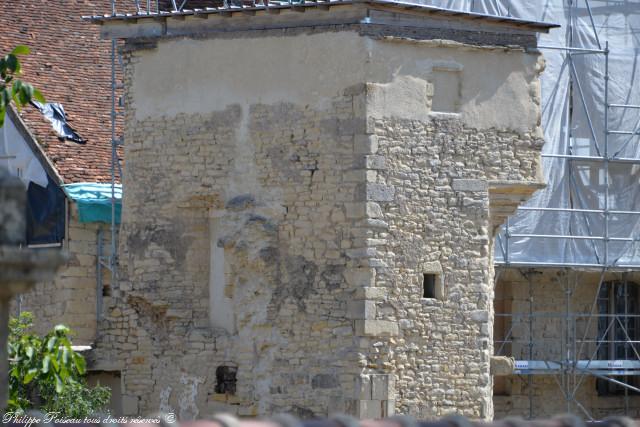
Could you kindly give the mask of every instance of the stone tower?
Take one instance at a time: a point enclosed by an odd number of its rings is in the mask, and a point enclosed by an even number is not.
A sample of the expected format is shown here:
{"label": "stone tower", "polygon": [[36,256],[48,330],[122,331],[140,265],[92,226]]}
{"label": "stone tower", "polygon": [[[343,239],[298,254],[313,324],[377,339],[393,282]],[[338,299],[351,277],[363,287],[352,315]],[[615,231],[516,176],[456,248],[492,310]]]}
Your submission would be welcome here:
{"label": "stone tower", "polygon": [[492,354],[493,292],[492,237],[494,228],[540,185],[539,152],[542,145],[538,79],[543,67],[536,45],[536,32],[549,30],[545,24],[447,11],[431,7],[376,0],[271,4],[227,9],[201,9],[160,15],[96,17],[104,36],[125,39],[126,162],[120,282],[108,299],[96,364],[111,360],[122,370],[126,412],[174,411],[183,419],[221,410],[251,415],[288,411],[307,418],[342,411],[364,418],[402,412],[426,418],[453,412],[476,418],[492,418],[490,359]]}

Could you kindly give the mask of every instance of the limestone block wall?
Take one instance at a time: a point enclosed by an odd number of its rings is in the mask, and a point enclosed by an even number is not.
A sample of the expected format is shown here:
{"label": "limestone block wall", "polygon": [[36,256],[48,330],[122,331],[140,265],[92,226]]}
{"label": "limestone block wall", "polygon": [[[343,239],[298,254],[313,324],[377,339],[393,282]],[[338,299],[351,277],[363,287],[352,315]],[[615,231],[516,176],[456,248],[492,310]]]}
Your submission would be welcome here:
{"label": "limestone block wall", "polygon": [[[382,264],[376,269],[378,286],[384,287],[387,296],[377,304],[377,316],[399,325],[398,337],[389,341],[388,347],[378,347],[375,357],[378,366],[391,365],[390,371],[395,373],[398,411],[430,419],[454,411],[472,417],[488,417],[491,413],[491,399],[487,391],[491,383],[488,367],[491,350],[492,305],[491,228],[486,180],[492,174],[485,153],[499,153],[499,162],[509,162],[521,155],[525,158],[535,155],[537,142],[529,140],[529,149],[514,153],[513,146],[514,134],[467,129],[456,119],[435,119],[431,122],[396,120],[377,120],[376,127],[380,147],[378,153],[386,158],[387,168],[378,173],[377,181],[385,183],[396,189],[395,202],[384,204],[380,218],[384,223],[373,235]],[[443,286],[441,298],[423,298],[423,277],[424,273],[436,273]]]}
{"label": "limestone block wall", "polygon": [[[247,76],[246,84],[253,85],[251,98],[233,97],[228,105],[220,99],[212,109],[197,107],[210,99],[182,99],[184,112],[147,115],[139,106],[148,100],[133,93],[145,84],[143,70],[154,61],[174,61],[168,51],[199,49],[215,53],[246,48],[242,39],[236,41],[192,40],[160,44],[157,51],[135,51],[128,61],[127,169],[121,268],[123,280],[104,326],[102,358],[121,360],[124,368],[124,411],[142,413],[164,409],[186,419],[217,411],[229,411],[248,416],[286,410],[305,417],[327,413],[330,408],[344,412],[346,399],[353,394],[356,353],[351,322],[346,313],[352,285],[343,279],[352,263],[348,255],[365,232],[358,229],[356,190],[361,178],[354,166],[362,157],[354,139],[364,128],[363,112],[348,81],[338,83],[339,68],[331,72],[321,57],[313,58],[315,70],[330,79],[313,103],[300,100],[301,92],[267,104],[265,89],[281,90],[291,83],[285,78],[304,78],[307,65],[285,62],[273,71],[282,73],[282,84],[273,79],[269,85]],[[275,58],[300,48],[299,39],[279,37],[282,48],[272,51]],[[237,384],[228,389],[218,374],[221,367],[237,369]],[[213,93],[225,85],[208,79],[215,70],[193,66],[194,73],[204,75]],[[334,34],[327,34],[301,44],[316,42],[321,50]],[[164,100],[159,108],[177,108]],[[255,43],[267,45],[273,41],[266,38]],[[225,74],[232,81],[242,76]],[[345,53],[352,53],[349,39]],[[191,75],[194,85],[202,81]]]}
{"label": "limestone block wall", "polygon": [[[514,269],[506,269],[501,274],[496,287],[496,315],[498,319],[502,313],[528,315],[530,294],[532,298],[532,312],[545,314],[535,318],[532,324],[532,360],[561,360],[563,353],[567,351],[563,335],[567,334],[578,339],[596,340],[598,321],[594,318],[589,322],[587,315],[591,310],[602,272],[578,272],[558,269],[524,270],[525,275]],[[537,375],[530,378],[517,376],[497,377],[494,399],[496,417],[515,416],[529,416],[530,390],[532,395],[532,416],[540,418],[570,411],[579,413],[580,409],[573,403],[569,410],[562,391],[553,375]],[[640,397],[630,392],[627,403],[629,410],[625,410],[625,397],[621,395],[598,396],[595,377],[586,376],[576,394],[576,399],[596,420],[610,416],[627,414],[632,417],[640,416]],[[512,355],[519,360],[529,360],[529,324],[527,318],[519,319],[504,316],[502,322],[496,322],[495,339],[503,340],[506,333],[511,329],[511,342],[505,346],[503,354]],[[640,275],[631,273],[607,273],[603,281],[618,280],[640,283]],[[580,352],[580,359],[589,360],[596,349],[596,344],[589,342],[583,345],[577,344],[575,349]],[[586,314],[578,319],[575,330],[567,330],[564,313],[567,309],[567,300],[569,312]],[[528,285],[531,279],[531,293]]]}
{"label": "limestone block wall", "polygon": [[[542,143],[536,113],[538,107],[537,80],[540,69],[537,56],[516,51],[507,53],[445,44],[385,39],[374,45],[372,63],[383,62],[394,65],[401,58],[415,58],[423,46],[428,46],[432,69],[417,71],[384,84],[374,83],[367,85],[367,109],[372,141],[371,158],[376,160],[367,175],[367,213],[372,227],[368,243],[376,293],[372,293],[365,315],[365,322],[386,327],[362,335],[361,346],[370,348],[360,361],[364,373],[389,373],[394,385],[391,395],[396,411],[427,419],[455,412],[474,418],[489,418],[493,416],[489,359],[492,354],[493,294],[492,242],[494,221],[491,217],[491,197],[489,189],[493,182],[508,182],[534,186],[539,183],[539,151]],[[453,91],[454,98],[445,112],[437,110],[440,70],[455,74],[455,80],[444,87]],[[436,274],[436,291],[432,298],[424,298],[424,274]],[[527,120],[511,121],[508,113],[502,110],[510,102],[517,111],[533,111]],[[517,71],[520,87],[511,92],[512,77],[504,73],[515,64],[528,64]],[[492,104],[508,93],[517,93],[528,87],[523,96],[509,99],[502,107]],[[488,88],[480,69],[493,76],[492,87]]]}
{"label": "limestone block wall", "polygon": [[[222,36],[160,39],[152,43],[129,40],[125,74],[127,111],[125,192],[121,246],[121,277],[102,321],[97,364],[114,361],[123,372],[123,413],[146,413],[160,409],[187,419],[220,410],[252,415],[286,411],[305,417],[345,412],[364,417],[388,415],[397,410],[428,418],[455,410],[471,417],[492,417],[489,357],[492,350],[492,284],[490,185],[495,181],[537,185],[540,138],[537,96],[538,56],[519,49],[486,49],[452,43],[398,40],[394,35],[374,35],[356,26],[238,32]],[[436,273],[441,280],[437,299],[422,299],[422,273]]]}
{"label": "limestone block wall", "polygon": [[[105,224],[79,223],[77,208],[74,203],[68,203],[67,238],[63,246],[69,257],[67,263],[60,268],[52,281],[36,285],[27,293],[20,296],[20,305],[15,300],[13,312],[17,313],[18,309],[32,312],[34,316],[34,330],[42,334],[47,332],[57,324],[65,324],[75,331],[74,345],[88,345],[95,342],[97,333],[97,299],[96,295],[97,283],[96,271],[97,257],[97,235],[98,227],[103,227],[104,242],[103,246],[107,252],[110,246],[110,235],[109,226]],[[103,284],[108,290],[110,278],[108,271],[103,271]]]}

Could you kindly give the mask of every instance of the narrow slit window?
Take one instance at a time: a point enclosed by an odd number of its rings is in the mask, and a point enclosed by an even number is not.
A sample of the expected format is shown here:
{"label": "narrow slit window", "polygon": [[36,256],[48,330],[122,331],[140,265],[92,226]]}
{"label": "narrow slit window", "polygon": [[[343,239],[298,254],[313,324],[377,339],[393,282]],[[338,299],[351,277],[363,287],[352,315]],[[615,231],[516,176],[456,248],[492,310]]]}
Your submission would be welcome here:
{"label": "narrow slit window", "polygon": [[423,276],[423,298],[428,298],[433,299],[437,298],[436,293],[437,275],[430,273],[425,273]]}

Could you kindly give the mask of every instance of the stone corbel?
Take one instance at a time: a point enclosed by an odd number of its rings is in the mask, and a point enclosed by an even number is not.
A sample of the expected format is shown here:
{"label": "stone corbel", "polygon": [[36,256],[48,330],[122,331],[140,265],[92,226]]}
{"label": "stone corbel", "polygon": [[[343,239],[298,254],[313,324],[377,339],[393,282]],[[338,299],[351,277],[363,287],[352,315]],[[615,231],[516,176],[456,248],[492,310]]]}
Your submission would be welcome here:
{"label": "stone corbel", "polygon": [[492,180],[488,182],[490,206],[490,215],[492,224],[494,231],[505,222],[507,217],[513,214],[519,206],[525,202],[538,190],[545,188],[545,184],[541,182],[530,182],[514,180]]}

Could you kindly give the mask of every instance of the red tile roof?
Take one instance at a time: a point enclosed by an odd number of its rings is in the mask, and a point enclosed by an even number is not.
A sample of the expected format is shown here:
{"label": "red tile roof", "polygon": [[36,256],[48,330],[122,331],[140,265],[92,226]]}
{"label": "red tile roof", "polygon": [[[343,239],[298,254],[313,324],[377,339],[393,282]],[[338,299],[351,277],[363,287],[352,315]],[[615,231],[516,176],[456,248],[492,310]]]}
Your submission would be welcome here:
{"label": "red tile roof", "polygon": [[110,182],[111,136],[111,111],[110,90],[111,84],[110,41],[100,39],[98,26],[81,20],[82,15],[109,12],[110,0],[22,0],[14,2],[5,2],[0,8],[0,54],[8,53],[15,45],[22,44],[31,47],[31,54],[22,58],[22,79],[35,85],[44,95],[48,102],[60,102],[67,113],[69,123],[87,143],[83,145],[59,140],[50,123],[32,106],[23,109],[20,114],[66,183],[87,181],[94,182]]}

